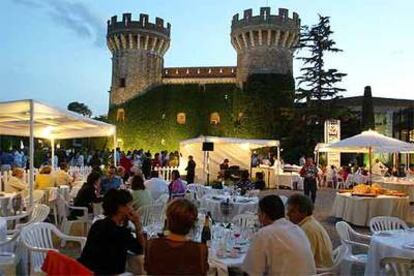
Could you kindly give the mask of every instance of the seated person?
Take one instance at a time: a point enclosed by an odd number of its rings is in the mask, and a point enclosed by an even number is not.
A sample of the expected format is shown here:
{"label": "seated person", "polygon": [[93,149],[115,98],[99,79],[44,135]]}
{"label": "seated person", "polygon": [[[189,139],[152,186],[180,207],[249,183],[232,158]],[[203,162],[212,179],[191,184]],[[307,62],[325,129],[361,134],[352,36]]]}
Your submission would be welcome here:
{"label": "seated person", "polygon": [[148,275],[206,275],[208,268],[208,249],[206,245],[188,240],[186,237],[197,221],[198,211],[195,205],[186,199],[174,199],[168,206],[166,212],[167,222],[167,226],[169,233],[166,237],[149,240],[146,245],[145,252],[145,269]]}
{"label": "seated person", "polygon": [[227,169],[224,173],[224,178],[223,185],[229,187],[227,186],[232,186],[234,185],[234,181],[231,178],[231,172],[228,170]]}
{"label": "seated person", "polygon": [[122,179],[118,176],[116,175],[117,171],[116,167],[111,165],[107,173],[107,176],[103,178],[101,183],[103,195],[104,194],[109,190],[112,189],[118,189],[121,187],[122,183]]}
{"label": "seated person", "polygon": [[5,186],[5,192],[8,193],[22,193],[26,194],[28,186],[27,185],[24,181],[24,170],[20,168],[14,168],[12,171],[12,175],[7,182]]}
{"label": "seated person", "polygon": [[73,181],[73,177],[68,174],[68,167],[66,163],[62,162],[60,165],[60,170],[58,171],[54,174],[56,186],[65,185],[71,185]]}
{"label": "seated person", "polygon": [[300,227],[285,219],[285,209],[282,200],[276,195],[267,195],[259,201],[259,221],[263,226],[256,234],[252,240],[242,265],[242,270],[250,275],[287,275],[292,276],[299,275],[316,275],[315,263],[313,257],[310,244],[305,234]]}
{"label": "seated person", "polygon": [[333,261],[332,244],[328,234],[324,227],[312,216],[314,207],[312,202],[307,196],[300,194],[295,194],[290,196],[287,202],[287,215],[291,222],[300,226],[307,236],[310,243],[316,266],[319,268],[327,268],[333,266]]}
{"label": "seated person", "polygon": [[[103,207],[105,218],[97,221],[93,224],[88,234],[87,242],[78,261],[98,275],[112,275],[121,274],[125,272],[127,252],[130,251],[136,254],[143,254],[144,239],[142,232],[142,227],[138,213],[133,211],[132,206],[132,197],[128,191],[122,190],[111,189],[105,195],[103,199]],[[127,228],[128,219],[134,224],[136,237],[132,235],[131,231]]]}
{"label": "seated person", "polygon": [[184,197],[185,195],[186,188],[182,181],[180,177],[180,174],[178,170],[173,170],[172,173],[172,180],[170,184],[169,185],[169,189],[170,199],[173,199],[177,197]]}
{"label": "seated person", "polygon": [[243,195],[249,190],[255,189],[254,188],[254,184],[250,181],[249,177],[249,173],[247,170],[243,170],[241,174],[241,179],[236,184],[237,188],[240,189],[241,189],[241,194]]}
{"label": "seated person", "polygon": [[[101,177],[99,173],[93,171],[88,175],[87,182],[83,184],[81,188],[78,192],[74,200],[74,206],[79,207],[88,207],[88,213],[93,213],[93,203],[98,203],[102,201],[101,194],[100,195],[101,187]],[[72,220],[76,219],[76,217],[84,215],[81,210],[76,210],[72,209],[69,219]]]}
{"label": "seated person", "polygon": [[55,187],[55,180],[53,176],[51,175],[52,169],[50,166],[44,166],[40,171],[38,175],[36,175],[35,183],[35,187],[38,189],[45,190],[49,188]]}
{"label": "seated person", "polygon": [[254,189],[258,190],[262,190],[265,189],[266,184],[265,183],[264,178],[264,174],[261,172],[257,172],[256,175],[256,182],[254,184]]}
{"label": "seated person", "polygon": [[161,178],[159,176],[159,172],[157,171],[151,171],[151,178],[148,180],[144,182],[145,188],[149,190],[152,196],[153,200],[157,200],[162,194],[168,194],[169,190],[168,187],[168,183]]}
{"label": "seated person", "polygon": [[131,181],[131,185],[133,201],[133,208],[136,210],[143,206],[148,205],[152,203],[152,197],[150,191],[146,189],[143,178],[139,175],[135,175],[132,179]]}

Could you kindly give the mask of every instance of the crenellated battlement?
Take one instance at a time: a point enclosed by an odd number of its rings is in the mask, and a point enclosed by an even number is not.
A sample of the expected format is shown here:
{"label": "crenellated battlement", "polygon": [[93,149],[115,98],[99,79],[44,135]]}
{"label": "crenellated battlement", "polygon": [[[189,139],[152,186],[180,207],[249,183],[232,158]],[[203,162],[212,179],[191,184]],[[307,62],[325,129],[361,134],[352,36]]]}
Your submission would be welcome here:
{"label": "crenellated battlement", "polygon": [[286,30],[293,29],[299,29],[301,24],[299,16],[295,11],[290,19],[288,9],[283,8],[279,8],[278,14],[271,14],[271,7],[260,7],[260,14],[255,16],[253,14],[253,10],[251,9],[244,10],[243,17],[241,19],[239,14],[234,14],[232,22],[232,32],[236,29],[246,27],[246,26],[250,27],[256,25],[262,25],[264,24],[277,26],[282,29]]}
{"label": "crenellated battlement", "polygon": [[122,16],[122,21],[118,21],[118,17],[116,15],[112,17],[107,22],[108,32],[108,36],[114,33],[125,32],[148,31],[154,31],[159,33],[165,36],[170,37],[171,27],[171,23],[164,24],[164,19],[157,17],[155,19],[155,23],[151,23],[149,20],[149,15],[140,13],[138,21],[132,20],[132,13],[124,13]]}

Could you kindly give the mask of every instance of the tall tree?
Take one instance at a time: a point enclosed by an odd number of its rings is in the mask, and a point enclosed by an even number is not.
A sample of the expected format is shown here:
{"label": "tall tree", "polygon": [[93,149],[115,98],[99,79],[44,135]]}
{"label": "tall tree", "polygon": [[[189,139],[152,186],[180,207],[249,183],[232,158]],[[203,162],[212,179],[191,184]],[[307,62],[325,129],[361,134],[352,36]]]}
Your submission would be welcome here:
{"label": "tall tree", "polygon": [[67,109],[70,111],[72,111],[80,114],[87,117],[91,117],[92,116],[92,112],[86,104],[77,102],[72,102],[68,104]]}
{"label": "tall tree", "polygon": [[335,47],[336,44],[332,37],[333,32],[330,25],[330,17],[319,15],[319,23],[311,27],[306,26],[302,27],[298,49],[301,50],[306,50],[309,52],[309,56],[302,56],[297,58],[303,61],[303,66],[300,71],[303,74],[297,78],[298,82],[297,97],[298,100],[306,99],[308,106],[312,101],[316,100],[318,105],[320,105],[324,99],[335,98],[339,93],[346,90],[335,85],[343,80],[341,79],[347,75],[340,72],[336,69],[325,69],[325,55],[330,52],[336,53],[343,51],[340,49]]}
{"label": "tall tree", "polygon": [[371,88],[370,86],[366,86],[364,90],[364,94],[363,98],[362,109],[361,124],[362,130],[368,130],[370,129],[375,130],[375,122],[374,109],[372,99],[372,93]]}

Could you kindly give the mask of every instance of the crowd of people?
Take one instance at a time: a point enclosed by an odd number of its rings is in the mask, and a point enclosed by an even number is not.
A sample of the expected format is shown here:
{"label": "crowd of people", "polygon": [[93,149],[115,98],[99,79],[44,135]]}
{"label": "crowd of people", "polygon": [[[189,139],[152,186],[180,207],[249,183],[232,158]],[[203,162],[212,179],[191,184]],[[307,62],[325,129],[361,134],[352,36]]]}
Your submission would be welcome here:
{"label": "crowd of people", "polygon": [[[125,190],[110,189],[103,197],[103,206],[105,218],[95,222],[88,233],[87,242],[79,260],[83,264],[97,274],[113,275],[125,272],[127,256],[131,252],[138,255],[144,255],[144,269],[150,275],[206,275],[209,269],[208,258],[209,251],[206,244],[193,241],[187,238],[197,222],[198,210],[195,204],[187,199],[181,198],[172,199],[167,206],[166,215],[165,235],[147,240],[135,207],[134,195]],[[253,237],[242,266],[242,270],[250,275],[314,275],[317,267],[329,267],[333,265],[332,243],[325,229],[313,216],[313,204],[309,197],[299,194],[294,194],[288,199],[287,209],[278,195],[269,195],[262,198],[258,205],[258,217],[261,227]],[[90,176],[89,182],[96,182],[97,178]],[[140,182],[133,185],[143,186]]]}

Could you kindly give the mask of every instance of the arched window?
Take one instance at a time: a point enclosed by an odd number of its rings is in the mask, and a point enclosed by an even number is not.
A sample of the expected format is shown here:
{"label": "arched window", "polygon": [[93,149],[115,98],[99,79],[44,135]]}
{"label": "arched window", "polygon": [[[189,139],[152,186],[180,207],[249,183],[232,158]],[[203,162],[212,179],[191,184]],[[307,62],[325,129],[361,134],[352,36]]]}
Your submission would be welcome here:
{"label": "arched window", "polygon": [[123,108],[119,108],[117,111],[117,116],[116,118],[117,122],[124,122],[125,120],[125,110]]}
{"label": "arched window", "polygon": [[186,122],[186,114],[182,112],[180,113],[178,113],[177,116],[177,123],[181,125],[184,125]]}
{"label": "arched window", "polygon": [[220,122],[220,116],[218,112],[214,112],[210,114],[210,124],[215,125],[219,124]]}

